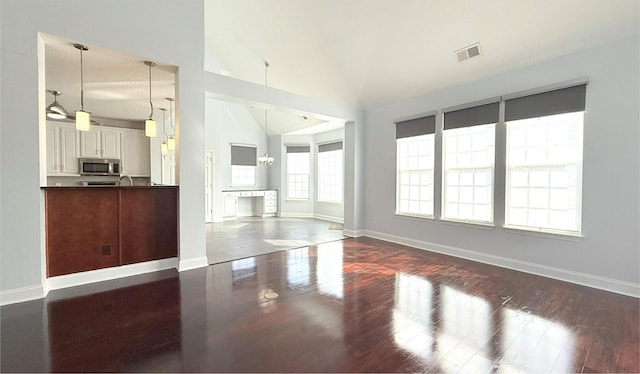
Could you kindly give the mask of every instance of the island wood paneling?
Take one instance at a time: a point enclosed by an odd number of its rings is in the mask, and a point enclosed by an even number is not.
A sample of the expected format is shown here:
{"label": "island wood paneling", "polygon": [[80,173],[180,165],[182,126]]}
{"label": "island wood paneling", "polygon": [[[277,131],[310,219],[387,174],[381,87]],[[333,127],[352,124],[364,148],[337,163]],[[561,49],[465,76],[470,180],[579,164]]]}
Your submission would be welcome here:
{"label": "island wood paneling", "polygon": [[161,188],[151,189],[120,189],[120,236],[122,252],[122,264],[129,264],[139,262],[173,257],[177,256],[177,195],[175,189]]}
{"label": "island wood paneling", "polygon": [[119,254],[120,250],[118,234],[118,190],[114,188],[69,188],[46,190],[46,235],[47,257],[47,273],[48,277],[115,266],[120,264]]}
{"label": "island wood paneling", "polygon": [[152,187],[116,188],[107,187],[103,188],[47,188],[45,194],[47,262],[47,277],[74,273],[177,256],[177,191],[176,187]]}

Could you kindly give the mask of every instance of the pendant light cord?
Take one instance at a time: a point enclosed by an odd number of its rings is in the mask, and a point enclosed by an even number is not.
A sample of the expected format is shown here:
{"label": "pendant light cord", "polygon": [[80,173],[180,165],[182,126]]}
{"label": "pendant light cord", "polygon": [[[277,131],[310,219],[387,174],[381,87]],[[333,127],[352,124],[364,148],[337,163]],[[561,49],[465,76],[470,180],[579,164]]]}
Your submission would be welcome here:
{"label": "pendant light cord", "polygon": [[81,67],[80,71],[81,79],[81,109],[84,113],[84,102],[83,98],[84,94],[83,73],[83,50],[84,49],[80,48],[80,57]]}
{"label": "pendant light cord", "polygon": [[152,119],[153,113],[153,105],[151,97],[152,93],[151,88],[151,70],[152,64],[150,63],[148,64],[149,72],[149,100],[151,111],[149,117],[149,119]]}

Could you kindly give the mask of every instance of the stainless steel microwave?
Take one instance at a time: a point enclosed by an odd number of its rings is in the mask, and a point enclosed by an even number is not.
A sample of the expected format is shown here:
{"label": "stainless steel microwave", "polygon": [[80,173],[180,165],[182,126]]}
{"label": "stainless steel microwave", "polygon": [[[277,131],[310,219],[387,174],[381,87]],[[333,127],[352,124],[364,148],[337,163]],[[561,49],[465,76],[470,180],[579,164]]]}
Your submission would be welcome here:
{"label": "stainless steel microwave", "polygon": [[79,158],[79,168],[81,176],[82,175],[115,176],[120,176],[120,160],[116,159],[107,159]]}

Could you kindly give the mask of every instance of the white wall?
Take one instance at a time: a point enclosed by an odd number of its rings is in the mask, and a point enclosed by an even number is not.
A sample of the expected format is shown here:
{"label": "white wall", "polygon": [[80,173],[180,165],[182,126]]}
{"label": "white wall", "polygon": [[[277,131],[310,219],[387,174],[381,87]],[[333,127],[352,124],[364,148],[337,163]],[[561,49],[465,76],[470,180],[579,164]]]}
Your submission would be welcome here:
{"label": "white wall", "polygon": [[231,158],[230,143],[257,146],[258,157],[264,154],[266,141],[264,129],[255,119],[244,105],[207,98],[205,104],[206,129],[205,134],[205,148],[213,150],[215,159],[214,176],[214,222],[222,221],[222,191],[229,190],[265,189],[269,188],[269,167],[259,164],[256,169],[256,186],[231,186]]}
{"label": "white wall", "polygon": [[[638,150],[639,130],[639,39],[636,37],[538,64],[367,111],[365,142],[365,234],[465,257],[639,296],[639,266],[639,154]],[[583,238],[574,240],[528,235],[503,230],[499,224],[492,229],[395,216],[395,132],[394,119],[460,104],[566,81],[588,76],[584,138],[583,209]],[[505,212],[496,211],[496,221],[501,223]]]}
{"label": "white wall", "polygon": [[180,269],[206,265],[204,221],[204,170],[203,166],[204,134],[204,88],[202,62],[204,39],[203,0],[163,1],[141,0],[86,1],[82,0],[51,1],[43,0],[2,0],[1,5],[1,137],[0,158],[2,174],[0,197],[1,209],[0,289],[4,301],[14,291],[30,297],[42,296],[44,275],[44,244],[43,195],[40,189],[40,159],[41,149],[39,135],[44,125],[44,88],[38,85],[38,32],[44,32],[68,38],[92,45],[96,45],[179,66],[179,75],[177,85],[179,116],[176,121],[179,127],[180,241]]}

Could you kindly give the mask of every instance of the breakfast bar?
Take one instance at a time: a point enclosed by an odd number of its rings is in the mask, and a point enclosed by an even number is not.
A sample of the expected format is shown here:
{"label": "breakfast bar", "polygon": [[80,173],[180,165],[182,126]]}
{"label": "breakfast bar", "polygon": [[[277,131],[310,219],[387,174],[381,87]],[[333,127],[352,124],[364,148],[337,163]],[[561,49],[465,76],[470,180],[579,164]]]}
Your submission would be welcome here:
{"label": "breakfast bar", "polygon": [[43,187],[45,194],[45,210],[47,277],[55,276],[168,258],[177,257],[178,239],[178,186],[95,186],[93,187]]}

